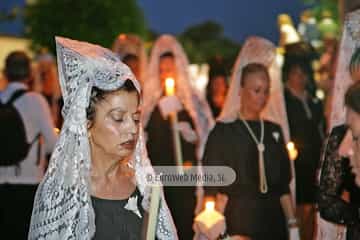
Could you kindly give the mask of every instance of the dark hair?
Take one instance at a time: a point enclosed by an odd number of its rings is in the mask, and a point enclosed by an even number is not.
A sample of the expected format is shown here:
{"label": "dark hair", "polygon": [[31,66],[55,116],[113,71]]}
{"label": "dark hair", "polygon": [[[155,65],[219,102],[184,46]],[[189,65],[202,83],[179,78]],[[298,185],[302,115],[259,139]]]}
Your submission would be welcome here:
{"label": "dark hair", "polygon": [[243,87],[245,83],[245,78],[249,75],[255,73],[260,73],[260,72],[264,73],[269,81],[270,81],[270,77],[267,68],[263,64],[257,63],[250,63],[246,65],[242,70],[240,82],[240,86]]}
{"label": "dark hair", "polygon": [[299,67],[308,77],[312,77],[310,75],[312,71],[312,69],[310,63],[305,59],[304,58],[292,57],[293,58],[289,58],[285,59],[282,69],[284,83],[285,82],[287,81],[289,77],[289,74],[294,68]]}
{"label": "dark hair", "polygon": [[7,57],[6,56],[4,73],[9,82],[21,81],[26,79],[30,77],[31,70],[30,63],[30,59],[25,52],[21,51],[13,51],[15,52],[11,52]]}
{"label": "dark hair", "polygon": [[211,92],[212,86],[213,84],[215,79],[218,77],[223,77],[225,81],[226,86],[228,86],[227,77],[228,76],[224,73],[222,73],[218,72],[218,73],[215,74],[215,72],[213,75],[209,75],[208,83],[207,84],[206,89],[206,93],[209,98],[212,94]]}
{"label": "dark hair", "polygon": [[345,97],[345,105],[357,113],[360,114],[360,82],[356,82],[350,86],[346,92]]}
{"label": "dark hair", "polygon": [[352,74],[360,70],[360,48],[357,48],[352,55],[351,58],[349,65],[349,72]]}
{"label": "dark hair", "polygon": [[95,106],[100,102],[104,100],[106,97],[108,95],[121,90],[128,92],[136,92],[138,95],[138,99],[140,99],[140,96],[135,86],[131,80],[126,80],[124,84],[118,89],[110,91],[103,90],[97,87],[93,87],[91,93],[90,101],[89,105],[86,110],[87,118],[87,120],[92,121],[94,120],[96,112]]}
{"label": "dark hair", "polygon": [[225,66],[210,66],[210,69],[208,74],[209,80],[210,82],[210,80],[216,78],[214,77],[223,76],[226,78],[228,75],[227,70],[226,72]]}
{"label": "dark hair", "polygon": [[137,56],[133,54],[127,54],[122,58],[122,62],[126,63],[133,60],[136,61],[140,60],[139,59],[138,56]]}
{"label": "dark hair", "polygon": [[211,72],[213,73],[209,73],[209,79],[206,88],[206,98],[211,110],[212,110],[213,114],[215,117],[219,115],[221,110],[216,106],[215,105],[213,98],[212,85],[213,85],[216,78],[219,77],[223,77],[225,82],[225,83],[227,90],[228,88],[227,76],[225,72]]}
{"label": "dark hair", "polygon": [[165,52],[164,53],[160,55],[160,59],[167,58],[167,57],[172,58],[174,58],[175,57],[173,53],[169,51]]}

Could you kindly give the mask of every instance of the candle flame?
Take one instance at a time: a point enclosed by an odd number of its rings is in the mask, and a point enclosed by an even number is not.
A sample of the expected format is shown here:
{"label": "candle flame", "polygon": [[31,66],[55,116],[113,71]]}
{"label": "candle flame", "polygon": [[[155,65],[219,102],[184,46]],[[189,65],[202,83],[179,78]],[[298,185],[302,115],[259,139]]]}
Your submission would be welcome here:
{"label": "candle flame", "polygon": [[294,143],[292,142],[288,142],[286,147],[287,147],[288,152],[290,160],[295,160],[297,158],[298,154],[298,150],[296,148]]}
{"label": "candle flame", "polygon": [[207,201],[205,205],[206,206],[206,210],[209,211],[213,211],[215,208],[215,202],[213,201]]}
{"label": "candle flame", "polygon": [[165,82],[166,90],[166,95],[168,95],[169,96],[174,95],[175,91],[175,82],[173,78],[166,78]]}
{"label": "candle flame", "polygon": [[293,142],[289,142],[287,145],[287,149],[290,151],[296,148],[295,147],[295,146]]}

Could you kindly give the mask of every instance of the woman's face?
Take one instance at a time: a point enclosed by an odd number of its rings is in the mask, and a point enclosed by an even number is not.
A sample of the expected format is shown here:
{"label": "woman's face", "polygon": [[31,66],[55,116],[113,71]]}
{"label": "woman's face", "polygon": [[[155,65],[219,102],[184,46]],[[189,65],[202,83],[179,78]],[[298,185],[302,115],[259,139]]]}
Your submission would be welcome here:
{"label": "woman's face", "polygon": [[354,111],[350,108],[347,109],[346,121],[347,125],[348,125],[351,132],[352,137],[347,151],[350,159],[350,163],[352,167],[352,171],[356,176],[355,180],[358,186],[359,185],[360,187],[360,114]]}
{"label": "woman's face", "polygon": [[212,96],[213,101],[216,106],[221,108],[223,106],[225,99],[227,91],[226,78],[223,76],[218,75],[220,76],[215,76],[212,82],[211,88]]}
{"label": "woman's face", "polygon": [[254,72],[256,73],[251,73],[247,75],[244,79],[244,83],[241,89],[241,98],[242,108],[245,108],[247,112],[255,113],[259,115],[266,105],[269,97],[270,85],[270,81],[267,75],[263,72]]}
{"label": "woman's face", "polygon": [[292,85],[295,86],[300,89],[305,89],[308,80],[307,79],[307,75],[301,67],[296,65],[291,68],[289,72],[287,81]]}
{"label": "woman's face", "polygon": [[218,75],[220,76],[215,76],[212,82],[211,90],[213,95],[219,94],[223,94],[226,95],[227,86],[226,81],[226,80],[225,76]]}
{"label": "woman's face", "polygon": [[170,57],[164,57],[160,59],[159,66],[159,74],[162,87],[164,87],[166,78],[172,78],[176,80],[177,73],[176,68],[175,62],[174,58],[169,56]]}
{"label": "woman's face", "polygon": [[137,91],[129,92],[122,90],[120,90],[113,93],[106,95],[104,100],[98,102],[95,108],[95,116],[93,122],[89,123],[90,125],[89,131],[90,137],[91,147],[99,153],[121,159],[130,155],[134,150],[138,138],[140,115]]}

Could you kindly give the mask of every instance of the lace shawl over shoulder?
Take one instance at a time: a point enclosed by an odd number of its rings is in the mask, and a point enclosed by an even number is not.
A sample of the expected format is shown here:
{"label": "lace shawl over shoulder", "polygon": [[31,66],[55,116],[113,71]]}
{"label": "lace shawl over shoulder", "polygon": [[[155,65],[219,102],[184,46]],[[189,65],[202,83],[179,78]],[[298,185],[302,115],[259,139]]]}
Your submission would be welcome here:
{"label": "lace shawl over shoulder", "polygon": [[359,220],[358,217],[357,210],[348,203],[341,199],[341,195],[344,190],[344,180],[349,173],[349,168],[346,168],[345,160],[338,153],[338,149],[346,132],[347,128],[343,126],[334,129],[329,137],[324,155],[324,160],[322,168],[319,191],[319,207],[321,216],[325,219],[340,224],[350,225]]}
{"label": "lace shawl over shoulder", "polygon": [[[351,174],[347,159],[341,157],[338,153],[338,149],[346,133],[347,129],[344,125],[342,125],[333,129],[327,141],[326,148],[324,153],[321,176],[320,177],[320,181],[318,201],[320,216],[325,220],[348,227],[346,235],[355,236],[354,234],[359,234],[360,228],[360,224],[359,213],[357,207],[343,200],[341,196],[348,186],[347,180]],[[321,239],[342,239],[345,235],[342,228],[339,226],[333,229],[336,233],[331,234],[339,237],[331,236],[329,232],[332,228],[328,229],[320,226],[319,233]],[[356,238],[348,238],[351,239],[358,239]]]}

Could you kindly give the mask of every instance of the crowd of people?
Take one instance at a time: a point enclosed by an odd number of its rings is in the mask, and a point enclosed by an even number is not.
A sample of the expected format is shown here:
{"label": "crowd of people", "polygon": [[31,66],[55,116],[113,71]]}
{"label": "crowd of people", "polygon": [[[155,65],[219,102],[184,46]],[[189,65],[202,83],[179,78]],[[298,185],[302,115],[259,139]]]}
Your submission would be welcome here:
{"label": "crowd of people", "polygon": [[[142,39],[132,34],[120,34],[115,40],[111,50],[92,44],[56,36],[57,59],[44,52],[32,61],[24,52],[14,51],[7,56],[3,74],[7,84],[0,94],[0,144],[3,150],[0,159],[0,219],[1,239],[147,239],[150,218],[151,188],[143,176],[155,170],[151,166],[180,166],[185,168],[215,166],[230,166],[236,174],[236,180],[228,186],[163,186],[155,228],[156,239],[235,239],[266,240],[360,239],[360,150],[359,146],[360,120],[360,40],[356,25],[360,20],[360,10],[350,13],[345,21],[332,88],[325,104],[317,97],[313,66],[313,54],[311,44],[303,41],[285,45],[284,62],[280,66],[275,45],[262,37],[249,37],[244,43],[231,71],[218,63],[210,68],[205,97],[192,86],[188,69],[189,61],[180,43],[171,35],[162,35],[154,42],[148,59]],[[204,209],[206,199],[214,199],[217,211],[224,217],[219,231],[203,231],[194,220]],[[169,93],[166,86],[169,79],[174,80],[173,91]],[[287,148],[287,143],[292,143],[293,150]]]}

